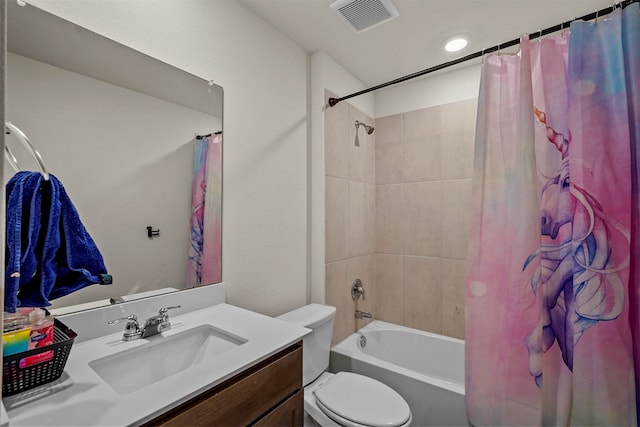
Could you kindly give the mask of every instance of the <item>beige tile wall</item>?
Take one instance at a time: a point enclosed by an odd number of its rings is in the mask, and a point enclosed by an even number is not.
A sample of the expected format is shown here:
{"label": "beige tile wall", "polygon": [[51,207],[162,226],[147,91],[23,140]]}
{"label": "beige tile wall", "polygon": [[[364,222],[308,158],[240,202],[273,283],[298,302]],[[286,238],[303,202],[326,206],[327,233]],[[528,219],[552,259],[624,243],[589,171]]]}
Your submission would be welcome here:
{"label": "beige tile wall", "polygon": [[[344,101],[325,112],[326,283],[326,303],[338,307],[333,340],[336,344],[365,323],[354,318],[355,309],[371,312],[378,319],[460,338],[464,337],[464,285],[472,169],[476,100],[468,100],[385,117],[374,120]],[[366,291],[366,299],[353,302],[350,293],[351,285],[355,278],[361,278]],[[369,135],[360,127],[356,146],[355,119],[375,126],[375,134]],[[335,95],[327,91],[326,98]]]}
{"label": "beige tile wall", "polygon": [[454,337],[464,338],[464,303],[466,260],[476,107],[477,100],[473,99],[376,119],[376,171],[375,266],[376,318]]}

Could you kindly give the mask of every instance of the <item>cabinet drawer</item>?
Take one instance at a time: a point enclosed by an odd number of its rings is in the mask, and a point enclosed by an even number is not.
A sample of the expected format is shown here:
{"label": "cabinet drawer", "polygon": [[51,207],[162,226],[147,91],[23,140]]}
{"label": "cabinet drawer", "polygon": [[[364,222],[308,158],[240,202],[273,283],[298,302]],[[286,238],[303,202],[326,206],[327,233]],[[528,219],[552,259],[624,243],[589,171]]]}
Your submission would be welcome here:
{"label": "cabinet drawer", "polygon": [[152,425],[175,426],[246,426],[266,413],[302,388],[302,348],[300,343],[295,345],[251,369],[219,385],[175,409],[169,413],[151,422]]}
{"label": "cabinet drawer", "polygon": [[300,390],[284,402],[254,424],[252,424],[252,427],[302,427],[304,420],[304,390]]}

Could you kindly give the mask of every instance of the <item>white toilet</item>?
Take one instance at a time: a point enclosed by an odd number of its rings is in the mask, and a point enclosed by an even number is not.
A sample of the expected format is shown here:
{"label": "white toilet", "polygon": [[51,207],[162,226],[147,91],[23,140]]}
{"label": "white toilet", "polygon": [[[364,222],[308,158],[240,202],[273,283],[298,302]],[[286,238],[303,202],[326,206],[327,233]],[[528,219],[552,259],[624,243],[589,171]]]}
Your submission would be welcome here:
{"label": "white toilet", "polygon": [[310,304],[279,316],[278,319],[311,329],[314,331],[303,338],[303,372],[305,419],[305,426],[383,427],[400,427],[409,426],[412,420],[410,408],[404,399],[395,391],[381,382],[365,376],[348,372],[333,374],[325,372],[329,365],[329,361],[333,327],[336,309],[334,307],[317,304]]}

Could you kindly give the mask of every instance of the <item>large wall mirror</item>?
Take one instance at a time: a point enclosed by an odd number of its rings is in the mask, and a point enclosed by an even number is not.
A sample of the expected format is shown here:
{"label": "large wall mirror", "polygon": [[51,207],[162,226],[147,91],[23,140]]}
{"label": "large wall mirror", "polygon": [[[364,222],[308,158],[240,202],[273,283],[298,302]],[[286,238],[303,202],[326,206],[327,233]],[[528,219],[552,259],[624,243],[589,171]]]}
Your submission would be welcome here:
{"label": "large wall mirror", "polygon": [[[163,292],[170,292],[221,281],[221,170],[223,91],[220,86],[150,57],[30,5],[22,6],[8,1],[8,39],[6,101],[6,119],[23,131],[42,156],[46,168],[63,184],[83,223],[100,250],[113,281],[111,285],[92,285],[52,302],[52,307],[59,312],[72,311]],[[20,169],[37,171],[36,164],[26,149],[11,135],[4,139],[17,159]],[[190,269],[202,261],[193,255],[193,243],[203,244],[199,236],[205,228],[205,240],[207,277],[195,275]],[[16,172],[5,160],[5,184]],[[198,215],[206,220],[194,233]],[[205,197],[204,214],[198,213],[202,207],[198,198]]]}

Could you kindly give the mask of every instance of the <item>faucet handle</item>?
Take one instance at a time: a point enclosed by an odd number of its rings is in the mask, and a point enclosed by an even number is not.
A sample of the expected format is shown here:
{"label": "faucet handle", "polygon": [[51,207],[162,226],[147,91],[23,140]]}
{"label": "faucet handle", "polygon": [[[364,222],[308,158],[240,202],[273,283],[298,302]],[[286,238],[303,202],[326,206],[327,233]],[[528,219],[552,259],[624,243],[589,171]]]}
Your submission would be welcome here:
{"label": "faucet handle", "polygon": [[166,307],[162,308],[159,310],[159,314],[162,318],[161,321],[161,325],[160,325],[163,330],[168,330],[171,326],[168,315],[168,310],[181,308],[181,304],[176,306]]}
{"label": "faucet handle", "polygon": [[354,301],[357,300],[361,295],[364,301],[365,299],[365,290],[363,286],[362,281],[358,278],[356,278],[352,284],[351,293],[352,298]]}
{"label": "faucet handle", "polygon": [[177,306],[166,307],[160,308],[159,313],[161,315],[165,315],[168,311],[168,310],[181,308],[181,305],[177,305]]}
{"label": "faucet handle", "polygon": [[137,322],[137,316],[133,314],[126,317],[118,318],[107,322],[108,325],[113,325],[118,324],[124,321],[133,321]]}
{"label": "faucet handle", "polygon": [[108,325],[113,325],[118,324],[124,321],[128,321],[127,322],[123,336],[123,340],[127,341],[131,340],[136,339],[141,335],[141,330],[140,330],[136,315],[133,314],[128,316],[112,320],[107,322]]}

